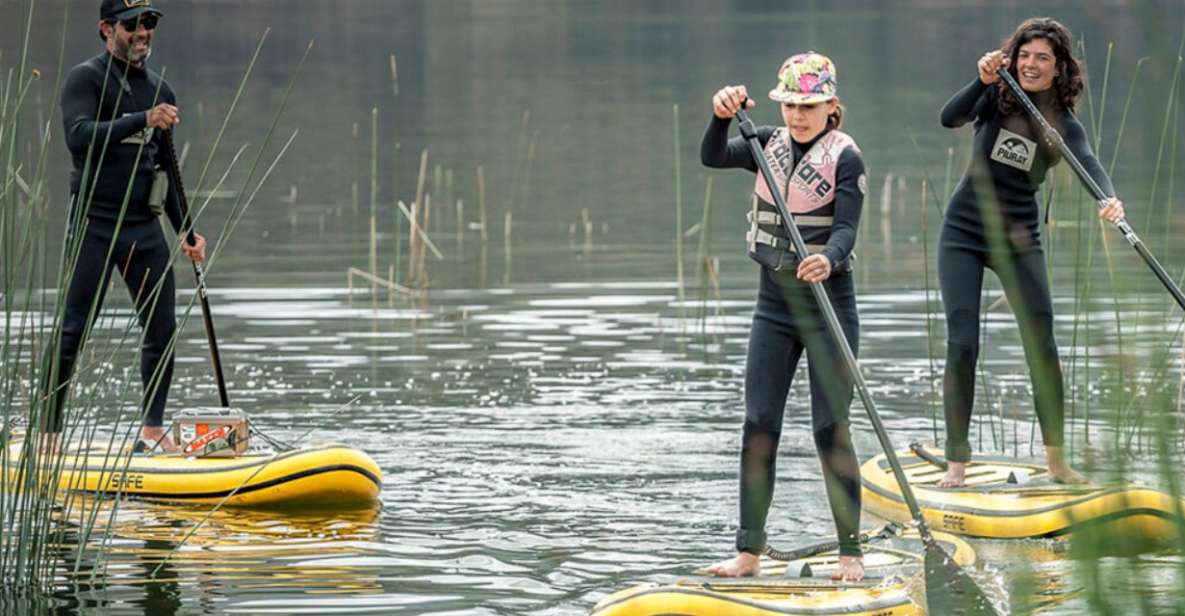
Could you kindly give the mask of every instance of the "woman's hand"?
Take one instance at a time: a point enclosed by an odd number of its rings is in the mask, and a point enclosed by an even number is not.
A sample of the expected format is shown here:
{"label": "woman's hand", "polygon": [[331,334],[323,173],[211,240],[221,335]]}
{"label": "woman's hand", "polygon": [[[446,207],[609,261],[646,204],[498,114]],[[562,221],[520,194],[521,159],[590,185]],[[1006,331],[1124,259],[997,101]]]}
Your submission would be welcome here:
{"label": "woman's hand", "polygon": [[193,261],[198,264],[205,260],[206,240],[201,234],[194,233],[195,240],[195,244],[191,246],[188,242],[186,234],[180,234],[180,243],[182,252]]}
{"label": "woman's hand", "polygon": [[734,117],[744,103],[745,110],[755,106],[755,102],[748,98],[747,91],[744,85],[722,87],[712,98],[714,115],[721,119],[730,119]]}
{"label": "woman's hand", "polygon": [[1116,198],[1112,197],[1101,201],[1102,207],[1099,211],[1099,217],[1111,222],[1117,222],[1121,220],[1125,217],[1125,212],[1122,201]]}
{"label": "woman's hand", "polygon": [[801,261],[797,269],[797,277],[804,282],[810,283],[821,282],[829,278],[831,271],[831,264],[829,259],[823,254],[809,255],[806,259]]}
{"label": "woman's hand", "polygon": [[977,65],[980,81],[986,85],[990,85],[998,81],[999,77],[996,71],[999,66],[1008,66],[1009,60],[1002,51],[996,50],[984,54],[979,60]]}

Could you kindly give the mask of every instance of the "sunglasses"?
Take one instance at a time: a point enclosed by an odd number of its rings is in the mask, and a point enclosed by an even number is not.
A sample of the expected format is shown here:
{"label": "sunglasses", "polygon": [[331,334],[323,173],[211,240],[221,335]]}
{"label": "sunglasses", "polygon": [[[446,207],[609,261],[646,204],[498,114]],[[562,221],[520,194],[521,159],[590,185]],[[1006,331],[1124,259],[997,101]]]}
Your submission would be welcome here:
{"label": "sunglasses", "polygon": [[148,30],[154,30],[158,22],[158,17],[152,14],[143,14],[134,18],[119,21],[127,32],[135,32],[140,26]]}

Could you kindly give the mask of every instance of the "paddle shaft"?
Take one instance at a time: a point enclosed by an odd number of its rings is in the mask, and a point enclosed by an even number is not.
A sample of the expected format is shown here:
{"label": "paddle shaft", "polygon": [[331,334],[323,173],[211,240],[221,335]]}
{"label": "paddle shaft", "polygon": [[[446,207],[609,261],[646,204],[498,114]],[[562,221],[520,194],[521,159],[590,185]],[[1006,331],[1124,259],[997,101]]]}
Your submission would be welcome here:
{"label": "paddle shaft", "polygon": [[[1044,133],[1044,138],[1059,149],[1063,157],[1099,204],[1100,209],[1104,207],[1104,201],[1110,198],[1101,188],[1066,144],[1059,132],[1047,121],[1013,77],[1004,66],[999,66],[996,73],[1002,78],[1027,112],[1038,122]],[[1137,235],[1125,219],[1120,219],[1113,224],[1121,232],[1128,243],[1136,250],[1180,307],[1185,311],[1185,295]]]}
{"label": "paddle shaft", "polygon": [[[221,404],[224,408],[230,406],[228,394],[209,303],[203,267],[198,261],[191,261],[196,280],[203,321]],[[175,149],[171,130],[164,130],[162,136],[165,148],[166,170],[170,183],[176,190],[183,221],[182,226],[186,233],[185,240],[190,246],[196,245],[196,240],[178,161]]]}
{"label": "paddle shaft", "polygon": [[[912,517],[917,524],[922,539],[928,543],[933,541],[917,501],[898,460],[894,449],[861,373],[855,356],[848,343],[823,284],[818,282],[808,284],[823,316],[832,339],[840,350],[845,366],[851,375],[877,437],[899,485],[904,499]],[[765,180],[781,216],[783,227],[789,235],[796,253],[804,258],[809,253],[774,178],[773,172],[761,148],[754,124],[742,108],[736,115],[741,133],[749,146],[751,154]]]}

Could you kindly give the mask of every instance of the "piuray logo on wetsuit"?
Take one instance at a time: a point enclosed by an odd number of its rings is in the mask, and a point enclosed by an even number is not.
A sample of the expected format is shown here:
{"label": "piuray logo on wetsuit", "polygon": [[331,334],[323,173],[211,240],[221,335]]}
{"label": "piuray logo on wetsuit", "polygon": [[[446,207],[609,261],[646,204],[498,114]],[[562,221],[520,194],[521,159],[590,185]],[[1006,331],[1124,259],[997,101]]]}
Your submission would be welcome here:
{"label": "piuray logo on wetsuit", "polygon": [[1029,172],[1032,168],[1033,156],[1036,150],[1036,143],[1022,136],[1005,129],[1001,127],[992,150],[990,159]]}

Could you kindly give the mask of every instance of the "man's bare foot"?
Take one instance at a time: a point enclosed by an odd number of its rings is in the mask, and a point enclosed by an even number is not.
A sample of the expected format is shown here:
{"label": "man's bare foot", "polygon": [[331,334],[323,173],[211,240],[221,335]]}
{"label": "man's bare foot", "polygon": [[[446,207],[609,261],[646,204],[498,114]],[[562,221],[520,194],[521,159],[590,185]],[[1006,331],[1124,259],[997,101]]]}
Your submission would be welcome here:
{"label": "man's bare foot", "polygon": [[38,452],[42,455],[55,455],[61,452],[61,434],[56,432],[50,433],[42,433]]}
{"label": "man's bare foot", "polygon": [[707,569],[708,574],[720,577],[746,577],[759,575],[760,569],[760,559],[758,555],[753,554],[746,552],[739,552],[735,557],[712,566]]}
{"label": "man's bare foot", "polygon": [[946,473],[937,483],[937,487],[944,488],[952,488],[963,487],[965,478],[966,463],[948,461],[948,468]]}
{"label": "man's bare foot", "polygon": [[179,449],[168,434],[166,430],[163,426],[151,427],[145,425],[142,429],[139,437],[148,447],[157,449],[167,454],[178,453]]}
{"label": "man's bare foot", "polygon": [[832,574],[831,579],[840,581],[853,582],[861,581],[865,575],[862,557],[856,556],[841,556],[839,558],[839,568]]}
{"label": "man's bare foot", "polygon": [[1046,446],[1046,451],[1049,475],[1051,480],[1057,483],[1063,484],[1076,485],[1086,484],[1090,482],[1085,476],[1077,472],[1066,463],[1064,456],[1063,448],[1059,447],[1050,447]]}

